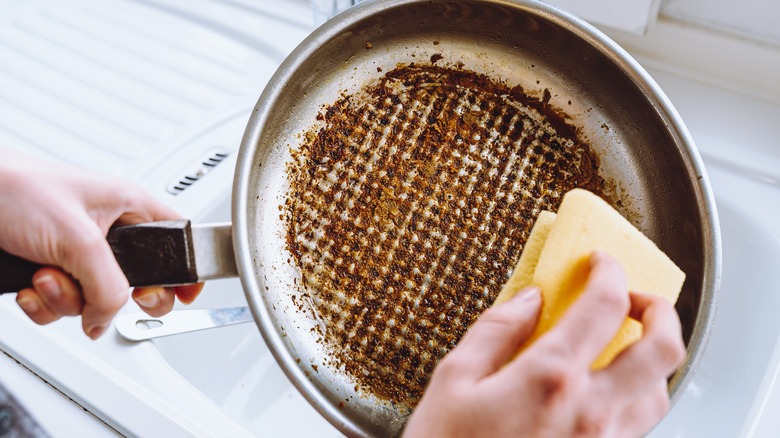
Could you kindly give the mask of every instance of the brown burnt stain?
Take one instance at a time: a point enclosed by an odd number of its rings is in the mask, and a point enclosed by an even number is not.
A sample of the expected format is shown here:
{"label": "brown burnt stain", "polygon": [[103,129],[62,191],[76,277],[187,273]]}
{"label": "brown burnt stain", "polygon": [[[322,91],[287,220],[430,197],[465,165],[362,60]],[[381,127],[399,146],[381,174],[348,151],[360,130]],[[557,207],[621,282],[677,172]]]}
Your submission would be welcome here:
{"label": "brown burnt stain", "polygon": [[561,113],[547,105],[549,90],[541,101],[530,97],[519,87],[510,88],[483,75],[460,68],[415,64],[397,67],[355,95],[346,94],[321,110],[320,123],[307,134],[287,170],[291,185],[285,204],[288,248],[300,270],[310,309],[323,326],[323,341],[333,356],[324,364],[352,375],[360,388],[397,405],[416,405],[437,362],[454,347],[470,325],[489,307],[512,271],[540,210],[557,210],[564,192],[578,186],[601,194],[605,183],[598,173],[598,160]]}

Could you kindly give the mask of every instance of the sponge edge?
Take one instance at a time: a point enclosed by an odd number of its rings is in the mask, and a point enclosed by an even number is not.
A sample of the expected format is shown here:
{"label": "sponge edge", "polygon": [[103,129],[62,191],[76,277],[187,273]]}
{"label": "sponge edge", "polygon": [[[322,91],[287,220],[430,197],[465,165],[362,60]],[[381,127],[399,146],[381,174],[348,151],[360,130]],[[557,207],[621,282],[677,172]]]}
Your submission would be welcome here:
{"label": "sponge edge", "polygon": [[494,301],[493,305],[497,305],[507,301],[519,292],[523,288],[533,284],[533,278],[534,272],[546,240],[552,227],[556,217],[555,213],[544,210],[540,212],[524,247],[520,258],[515,267],[509,280],[506,282],[501,291]]}
{"label": "sponge edge", "polygon": [[[601,198],[585,190],[575,189],[565,195],[557,214],[548,229],[537,258],[536,254],[529,255],[529,260],[538,259],[535,266],[524,266],[523,270],[533,272],[530,282],[527,273],[515,282],[509,281],[499,295],[504,301],[531,283],[542,288],[544,303],[536,329],[521,351],[553,326],[583,291],[588,277],[588,260],[592,251],[601,250],[609,254],[621,264],[626,275],[629,290],[654,294],[664,297],[672,303],[676,302],[685,279],[685,274],[650,240]],[[592,365],[594,369],[602,368],[610,363],[621,351],[641,337],[642,327],[640,323],[627,317],[623,325],[610,343]]]}

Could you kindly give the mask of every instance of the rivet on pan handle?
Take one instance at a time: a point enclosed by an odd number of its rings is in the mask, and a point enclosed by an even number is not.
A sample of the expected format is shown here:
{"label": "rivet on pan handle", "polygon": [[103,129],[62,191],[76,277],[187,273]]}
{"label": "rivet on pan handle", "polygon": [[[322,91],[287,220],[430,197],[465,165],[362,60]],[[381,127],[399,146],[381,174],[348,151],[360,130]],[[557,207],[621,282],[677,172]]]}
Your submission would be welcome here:
{"label": "rivet on pan handle", "polygon": [[[107,235],[107,240],[119,264],[131,286],[165,286],[191,284],[210,279],[233,277],[237,275],[232,243],[230,224],[218,224],[191,226],[189,219],[123,226],[112,228]],[[32,285],[32,275],[43,266],[15,256],[0,250],[0,293],[15,292]]]}

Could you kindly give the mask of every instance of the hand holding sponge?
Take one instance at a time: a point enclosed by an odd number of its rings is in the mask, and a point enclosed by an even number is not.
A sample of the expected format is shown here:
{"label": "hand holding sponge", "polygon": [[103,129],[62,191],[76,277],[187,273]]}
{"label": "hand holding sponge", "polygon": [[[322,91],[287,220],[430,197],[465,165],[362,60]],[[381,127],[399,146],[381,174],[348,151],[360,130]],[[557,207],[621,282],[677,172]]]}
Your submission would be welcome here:
{"label": "hand holding sponge", "polygon": [[[513,273],[496,299],[494,306],[509,299],[526,286],[535,285],[541,288],[544,302],[536,329],[521,351],[553,326],[583,291],[589,272],[588,261],[592,252],[598,250],[606,252],[619,262],[625,273],[629,290],[663,296],[672,303],[676,302],[685,279],[685,274],[650,240],[601,198],[583,189],[574,189],[565,195],[557,214],[546,211],[541,211]],[[640,338],[642,333],[642,324],[628,317],[611,342],[594,362],[591,368],[600,369],[607,365],[626,347]]]}

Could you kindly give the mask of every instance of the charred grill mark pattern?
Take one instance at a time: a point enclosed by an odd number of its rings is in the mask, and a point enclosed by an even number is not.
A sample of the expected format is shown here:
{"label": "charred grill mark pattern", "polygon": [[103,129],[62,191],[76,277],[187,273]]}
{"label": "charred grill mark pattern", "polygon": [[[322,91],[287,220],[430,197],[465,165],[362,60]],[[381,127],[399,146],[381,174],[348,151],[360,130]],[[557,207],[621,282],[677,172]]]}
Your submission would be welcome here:
{"label": "charred grill mark pattern", "polygon": [[379,82],[322,109],[320,124],[307,133],[288,170],[291,186],[285,206],[288,247],[300,269],[304,291],[310,299],[310,309],[322,323],[323,341],[332,354],[330,365],[350,374],[362,389],[399,405],[415,406],[437,361],[456,344],[470,324],[489,306],[513,269],[538,213],[543,209],[556,210],[564,192],[579,186],[601,193],[604,183],[597,173],[597,161],[587,145],[578,140],[573,129],[545,104],[473,72],[442,67],[410,65],[388,72]]}

